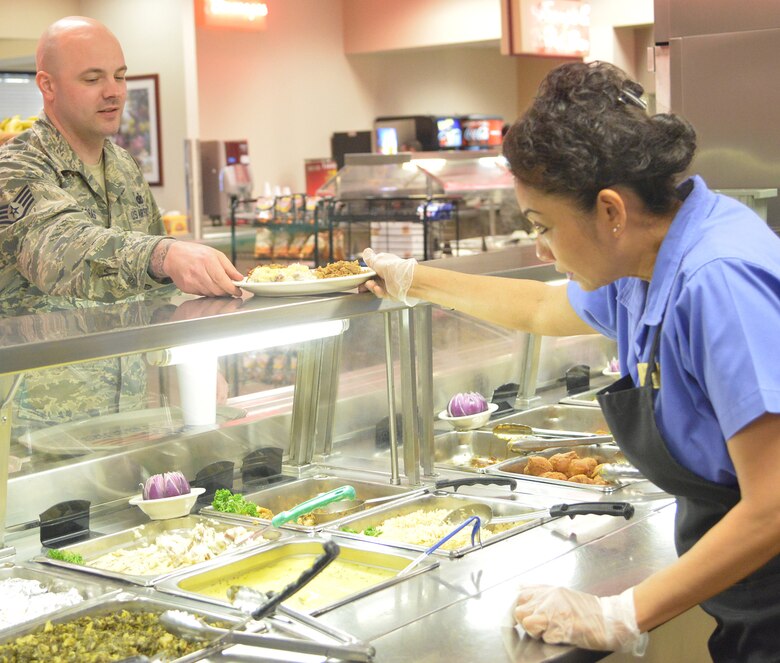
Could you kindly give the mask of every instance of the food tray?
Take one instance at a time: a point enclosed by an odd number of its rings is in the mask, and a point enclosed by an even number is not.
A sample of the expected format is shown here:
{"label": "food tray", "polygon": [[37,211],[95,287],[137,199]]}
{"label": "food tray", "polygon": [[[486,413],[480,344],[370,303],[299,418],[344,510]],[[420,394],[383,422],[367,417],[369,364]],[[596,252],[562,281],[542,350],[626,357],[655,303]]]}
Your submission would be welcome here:
{"label": "food tray", "polygon": [[570,431],[597,435],[610,434],[608,425],[600,408],[589,407],[578,405],[551,404],[515,413],[497,420],[492,424],[507,423],[524,424],[539,429],[558,431]]}
{"label": "food tray", "polygon": [[472,430],[470,431],[453,431],[435,436],[434,441],[435,454],[434,461],[438,467],[455,469],[470,472],[485,472],[485,468],[517,455],[508,451],[508,443],[486,430]]}
{"label": "food tray", "polygon": [[[412,489],[407,486],[401,486],[322,475],[300,479],[244,495],[246,499],[270,510],[275,514],[289,509],[320,494],[345,485],[354,486],[356,493],[356,499],[363,500],[394,495],[403,495]],[[228,520],[242,524],[269,525],[271,520],[217,511],[208,505],[199,511],[203,515]],[[281,528],[302,532],[310,533],[321,530],[327,525],[342,521],[345,516],[341,518],[334,517],[331,521],[310,526],[300,525],[293,521],[283,524]],[[373,507],[366,505],[366,510]]]}
{"label": "food tray", "polygon": [[[33,569],[9,564],[0,566],[0,582],[15,578],[37,581],[48,590],[52,592],[64,592],[74,588],[85,601],[117,591],[109,585],[85,579],[74,574],[58,575],[46,570]],[[38,619],[37,616],[0,629],[0,637],[8,631],[16,631],[25,624]],[[59,608],[47,613],[42,613],[41,616],[49,615],[56,610],[64,610]]]}
{"label": "food tray", "polygon": [[[283,540],[250,554],[235,553],[228,559],[216,560],[206,569],[185,572],[168,578],[157,586],[160,591],[191,599],[229,606],[229,599],[206,595],[201,592],[222,582],[228,585],[237,584],[234,580],[237,576],[259,570],[271,564],[285,560],[306,561],[305,568],[309,567],[322,552],[323,539],[308,537]],[[340,560],[395,573],[395,575],[369,587],[356,590],[329,600],[325,604],[291,605],[300,612],[316,616],[437,567],[439,562],[429,557],[407,575],[399,578],[397,574],[414,559],[403,552],[389,550],[372,542],[349,541],[340,537],[334,537],[341,550],[334,564]],[[296,570],[288,576],[276,576],[279,586],[273,589],[278,591],[298,577],[300,571]],[[284,605],[291,603],[305,590],[325,592],[325,587],[315,590],[316,578],[292,596]],[[345,578],[338,578],[334,580],[344,582]]]}
{"label": "food tray", "polygon": [[597,394],[602,391],[606,387],[602,386],[562,398],[558,403],[600,409],[600,405],[597,399]]}
{"label": "food tray", "polygon": [[520,480],[540,482],[570,488],[576,488],[603,493],[611,493],[625,486],[628,482],[617,480],[612,481],[607,485],[591,485],[521,474],[530,456],[541,456],[548,458],[558,453],[565,453],[573,450],[581,457],[590,456],[596,458],[598,463],[628,464],[620,449],[616,445],[608,444],[584,444],[575,446],[559,447],[554,446],[556,441],[551,440],[551,445],[548,449],[520,454],[516,457],[486,468],[487,474],[514,478]]}
{"label": "food tray", "polygon": [[[151,586],[171,574],[181,572],[181,568],[153,575],[136,575],[90,567],[89,562],[107,553],[118,550],[131,549],[152,543],[159,535],[181,530],[189,531],[199,523],[205,523],[221,532],[235,527],[236,523],[228,523],[196,515],[190,515],[185,517],[165,520],[151,521],[143,525],[75,544],[62,547],[65,551],[81,554],[87,564],[79,565],[44,557],[36,557],[34,561],[84,572],[103,577],[116,579],[142,586]],[[267,544],[269,541],[278,539],[282,534],[277,530],[267,530],[260,539],[249,542],[246,550]],[[258,527],[245,523],[246,530],[256,531]],[[185,568],[199,567],[209,562],[205,561]],[[221,554],[228,554],[232,550],[228,550]]]}
{"label": "food tray", "polygon": [[[120,592],[113,596],[95,599],[62,611],[55,617],[42,617],[30,622],[21,629],[17,628],[13,632],[5,631],[0,637],[0,644],[5,644],[23,636],[42,630],[48,620],[55,624],[65,623],[86,616],[96,618],[124,610],[134,613],[150,613],[159,614],[169,609],[184,610],[203,617],[208,622],[236,623],[242,618],[235,610],[228,612],[202,605],[197,605],[171,597],[154,597],[137,595],[131,592]],[[170,663],[188,663],[202,659],[206,652],[202,649],[175,659],[164,659]],[[128,652],[128,658],[133,653]]]}
{"label": "food tray", "polygon": [[[346,532],[341,528],[347,527],[351,529],[362,531],[369,527],[377,527],[388,518],[406,515],[419,510],[428,511],[439,509],[450,511],[470,503],[480,503],[489,505],[493,512],[494,517],[512,516],[517,515],[519,519],[517,526],[496,533],[488,538],[483,538],[482,546],[486,546],[537,526],[547,519],[542,518],[521,521],[523,513],[549,507],[553,504],[540,502],[527,495],[521,495],[523,501],[515,500],[480,498],[470,495],[455,494],[443,495],[439,493],[413,497],[349,518],[338,524],[334,523],[325,530],[342,536],[364,541],[371,540],[383,545],[422,552],[428,549],[432,544],[420,545],[380,538],[367,537],[366,535]],[[470,544],[451,550],[437,549],[431,554],[446,556],[452,558],[462,556],[481,547],[478,543],[474,546]],[[467,525],[466,530],[471,531]]]}

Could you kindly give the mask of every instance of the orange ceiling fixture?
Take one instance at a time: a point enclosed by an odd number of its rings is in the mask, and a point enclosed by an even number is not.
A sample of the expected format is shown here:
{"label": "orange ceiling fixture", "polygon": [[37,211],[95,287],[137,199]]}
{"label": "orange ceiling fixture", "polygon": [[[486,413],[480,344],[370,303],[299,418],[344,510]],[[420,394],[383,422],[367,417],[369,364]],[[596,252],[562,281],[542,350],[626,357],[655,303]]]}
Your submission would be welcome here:
{"label": "orange ceiling fixture", "polygon": [[269,12],[267,3],[254,0],[196,0],[196,11],[198,25],[204,27],[249,30],[261,30],[265,29],[266,18]]}

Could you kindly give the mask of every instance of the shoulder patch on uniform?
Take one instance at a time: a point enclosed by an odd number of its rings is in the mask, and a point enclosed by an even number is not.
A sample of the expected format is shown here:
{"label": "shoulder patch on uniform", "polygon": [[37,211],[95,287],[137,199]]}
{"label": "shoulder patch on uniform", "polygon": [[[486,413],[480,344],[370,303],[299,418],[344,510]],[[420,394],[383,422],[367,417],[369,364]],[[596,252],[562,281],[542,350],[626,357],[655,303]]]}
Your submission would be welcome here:
{"label": "shoulder patch on uniform", "polygon": [[34,199],[29,185],[25,185],[11,202],[5,205],[0,206],[0,225],[9,225],[24,218],[32,206]]}

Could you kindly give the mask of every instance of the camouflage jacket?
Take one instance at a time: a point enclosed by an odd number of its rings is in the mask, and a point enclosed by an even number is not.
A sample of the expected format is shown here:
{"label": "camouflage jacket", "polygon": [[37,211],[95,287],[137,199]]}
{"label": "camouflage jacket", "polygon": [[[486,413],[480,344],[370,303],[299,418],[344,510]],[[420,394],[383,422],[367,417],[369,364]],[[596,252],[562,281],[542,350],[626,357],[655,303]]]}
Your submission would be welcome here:
{"label": "camouflage jacket", "polygon": [[30,288],[50,295],[82,298],[100,301],[112,301],[159,286],[147,273],[151,252],[165,233],[159,210],[137,164],[126,151],[107,140],[102,151],[107,193],[103,194],[101,187],[56,128],[43,116],[33,127],[0,148],[0,292],[6,298],[23,297]]}

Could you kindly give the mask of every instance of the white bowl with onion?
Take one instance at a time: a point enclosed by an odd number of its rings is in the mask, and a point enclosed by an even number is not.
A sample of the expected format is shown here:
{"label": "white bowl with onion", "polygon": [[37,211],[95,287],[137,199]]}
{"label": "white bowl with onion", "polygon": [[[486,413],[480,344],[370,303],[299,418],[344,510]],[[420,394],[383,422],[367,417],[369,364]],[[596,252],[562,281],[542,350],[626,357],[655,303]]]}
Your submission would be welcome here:
{"label": "white bowl with onion", "polygon": [[205,487],[191,488],[185,477],[179,472],[168,472],[150,477],[144,484],[140,484],[142,493],[131,498],[128,503],[139,507],[151,520],[162,520],[186,516],[190,513],[196,502],[198,497],[205,492]]}
{"label": "white bowl with onion", "polygon": [[439,419],[447,422],[457,430],[462,431],[477,429],[487,424],[491,416],[499,408],[497,403],[489,403],[479,392],[465,392],[457,394],[451,398],[447,408],[438,414]]}

